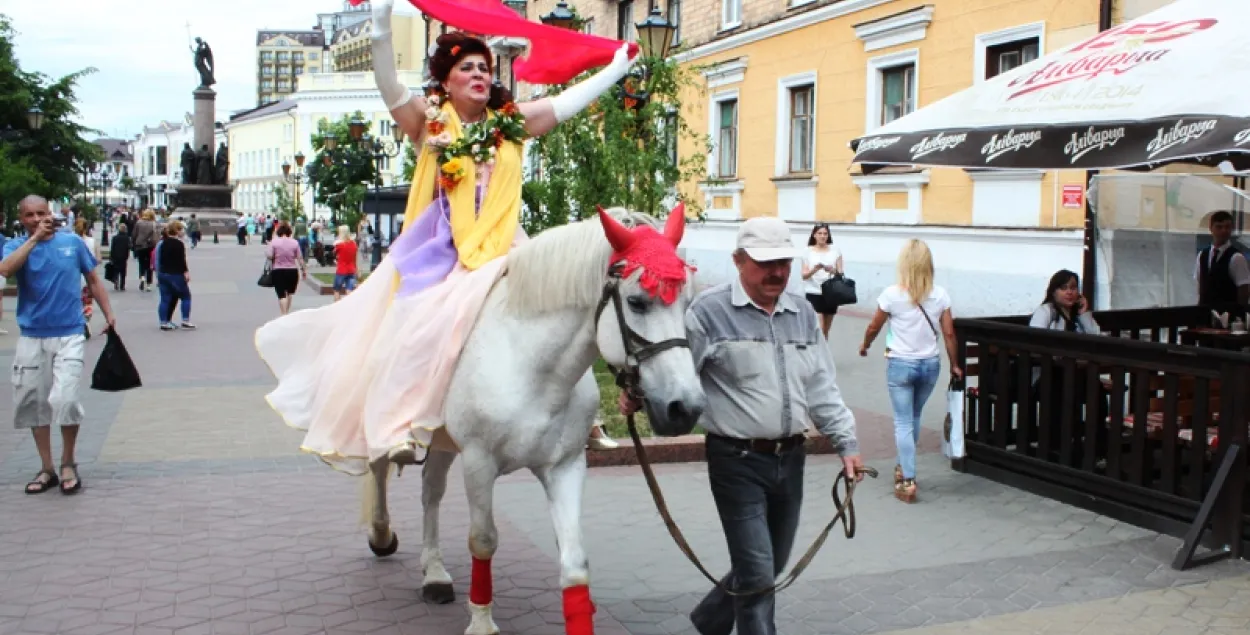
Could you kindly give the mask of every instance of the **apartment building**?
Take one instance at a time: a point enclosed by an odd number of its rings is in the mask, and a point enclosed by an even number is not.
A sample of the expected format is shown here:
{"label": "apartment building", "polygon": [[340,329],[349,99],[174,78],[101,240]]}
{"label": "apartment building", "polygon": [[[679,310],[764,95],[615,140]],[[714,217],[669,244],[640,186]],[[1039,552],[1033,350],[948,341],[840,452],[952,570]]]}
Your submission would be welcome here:
{"label": "apartment building", "polygon": [[256,45],[257,87],[257,107],[280,101],[297,90],[300,79],[307,73],[328,72],[333,69],[328,54],[326,34],[319,26],[309,30],[261,30],[257,32]]}

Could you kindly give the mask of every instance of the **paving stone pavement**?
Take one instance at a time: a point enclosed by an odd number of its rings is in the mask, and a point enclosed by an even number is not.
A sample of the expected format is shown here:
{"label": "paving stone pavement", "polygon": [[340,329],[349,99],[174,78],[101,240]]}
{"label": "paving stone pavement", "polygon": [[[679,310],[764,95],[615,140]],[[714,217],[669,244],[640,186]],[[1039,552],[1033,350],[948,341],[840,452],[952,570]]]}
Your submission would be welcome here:
{"label": "paving stone pavement", "polygon": [[[256,287],[260,248],[205,244],[190,254],[197,332],[162,333],[155,328],[155,294],[115,293],[122,335],[144,376],[144,388],[119,395],[83,391],[88,414],[78,458],[88,490],[76,497],[22,495],[21,488],[38,467],[27,435],[0,432],[0,633],[126,634],[187,633],[412,633],[446,635],[464,632],[468,576],[467,510],[457,469],[444,503],[442,544],[459,598],[451,605],[429,605],[420,600],[420,483],[414,470],[393,482],[390,507],[401,550],[384,561],[371,556],[358,523],[359,483],[296,451],[302,433],[286,428],[261,398],[274,382],[251,346],[254,328],[277,313],[272,291]],[[840,314],[832,332],[840,384],[859,415],[867,455],[883,476],[857,490],[858,534],[848,542],[837,529],[799,583],[778,596],[778,632],[789,634],[1124,633],[1225,635],[1250,632],[1250,564],[1230,561],[1180,573],[1168,565],[1179,541],[949,469],[932,442],[943,408],[940,392],[930,401],[919,467],[921,502],[907,507],[890,496],[892,437],[880,356],[859,357],[853,352],[865,322]],[[636,467],[595,469],[588,480],[583,518],[600,635],[692,634],[686,614],[709,586],[669,539]],[[554,538],[542,488],[526,473],[501,478],[496,497],[501,546],[494,562],[497,621],[505,634],[563,633]],[[710,570],[721,572],[728,560],[702,464],[658,465],[657,473],[678,523]],[[838,464],[835,457],[810,457],[799,549],[806,547],[832,510],[828,492]],[[0,361],[10,361],[16,337],[0,335]],[[300,293],[295,308],[318,306],[329,299]],[[15,333],[10,299],[2,325]],[[0,402],[11,403],[10,387],[0,382]],[[93,337],[88,358],[94,359],[102,343]]]}

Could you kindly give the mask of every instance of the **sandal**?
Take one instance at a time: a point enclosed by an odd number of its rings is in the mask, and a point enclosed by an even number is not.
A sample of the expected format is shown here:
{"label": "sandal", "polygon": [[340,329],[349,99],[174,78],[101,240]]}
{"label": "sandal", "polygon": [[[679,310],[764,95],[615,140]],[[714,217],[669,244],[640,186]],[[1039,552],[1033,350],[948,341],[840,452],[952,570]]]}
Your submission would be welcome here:
{"label": "sandal", "polygon": [[915,501],[917,487],[914,479],[904,479],[895,485],[895,496],[901,501],[907,503],[911,503]]}
{"label": "sandal", "polygon": [[[40,494],[58,485],[60,481],[56,473],[51,470],[41,470],[32,481],[27,484],[24,492],[29,495]],[[46,474],[49,478],[45,481],[39,479]]]}
{"label": "sandal", "polygon": [[69,487],[65,485],[66,481],[61,481],[60,488],[63,495],[70,495],[79,492],[82,488],[82,482],[79,476],[76,462],[72,464],[64,464],[60,467],[62,471],[68,468],[73,471],[73,486]]}
{"label": "sandal", "polygon": [[894,483],[896,486],[901,483],[904,479],[903,473],[900,465],[895,465],[894,472]]}

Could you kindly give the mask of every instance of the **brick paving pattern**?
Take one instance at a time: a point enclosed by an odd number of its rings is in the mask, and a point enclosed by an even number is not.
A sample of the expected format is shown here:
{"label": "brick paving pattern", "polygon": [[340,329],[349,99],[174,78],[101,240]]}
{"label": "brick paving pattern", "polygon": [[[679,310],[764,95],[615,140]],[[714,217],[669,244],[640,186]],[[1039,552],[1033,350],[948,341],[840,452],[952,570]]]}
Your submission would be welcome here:
{"label": "brick paving pattern", "polygon": [[[359,483],[295,451],[302,434],[286,427],[261,399],[273,381],[251,345],[254,328],[277,313],[273,293],[253,284],[260,267],[260,248],[205,244],[190,254],[197,332],[161,333],[155,327],[155,294],[115,294],[120,330],[144,376],[144,388],[120,395],[83,391],[89,415],[80,440],[79,460],[87,490],[71,499],[54,492],[31,497],[20,490],[38,468],[29,437],[6,430],[0,439],[0,634],[345,633],[448,635],[462,633],[467,623],[467,510],[456,468],[444,503],[442,545],[458,596],[452,605],[429,605],[420,600],[420,482],[413,470],[393,483],[390,507],[401,550],[386,561],[371,556],[358,520]],[[856,493],[860,532],[849,542],[836,531],[801,581],[778,598],[779,633],[928,635],[1058,633],[1218,635],[1250,632],[1250,563],[1228,561],[1181,573],[1168,566],[1179,541],[951,470],[936,451],[942,404],[940,390],[929,406],[919,466],[921,503],[904,507],[889,493],[893,438],[880,358],[853,355],[863,321],[839,315],[832,333],[842,388],[857,411],[866,455],[883,476]],[[594,469],[587,483],[584,523],[600,635],[694,634],[686,615],[708,586],[672,543],[656,514],[637,467]],[[563,634],[554,539],[542,489],[527,473],[502,478],[495,497],[501,545],[495,560],[496,620],[505,634]],[[702,464],[675,464],[656,468],[676,519],[709,569],[722,571],[728,560]],[[799,548],[805,548],[832,509],[827,493],[839,464],[833,456],[810,458]],[[10,362],[16,337],[0,337],[0,357]],[[297,309],[329,302],[308,292],[297,297]],[[0,382],[0,401],[11,405],[11,389]],[[10,299],[3,325],[15,333]],[[95,337],[87,349],[93,361],[102,343]]]}

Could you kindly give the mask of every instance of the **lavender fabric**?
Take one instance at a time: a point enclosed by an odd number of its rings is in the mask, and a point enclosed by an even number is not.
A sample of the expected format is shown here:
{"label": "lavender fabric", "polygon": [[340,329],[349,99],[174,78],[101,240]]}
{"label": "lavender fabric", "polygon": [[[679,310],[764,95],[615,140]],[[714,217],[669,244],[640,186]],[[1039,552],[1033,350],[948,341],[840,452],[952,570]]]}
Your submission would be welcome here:
{"label": "lavender fabric", "polygon": [[[398,295],[405,296],[418,293],[443,281],[455,267],[458,260],[458,254],[453,241],[450,225],[450,205],[444,193],[440,188],[438,197],[433,200],[411,227],[406,227],[391,246],[387,257],[392,259],[401,277],[401,282]],[[482,192],[480,186],[477,191],[475,205],[480,205]]]}

